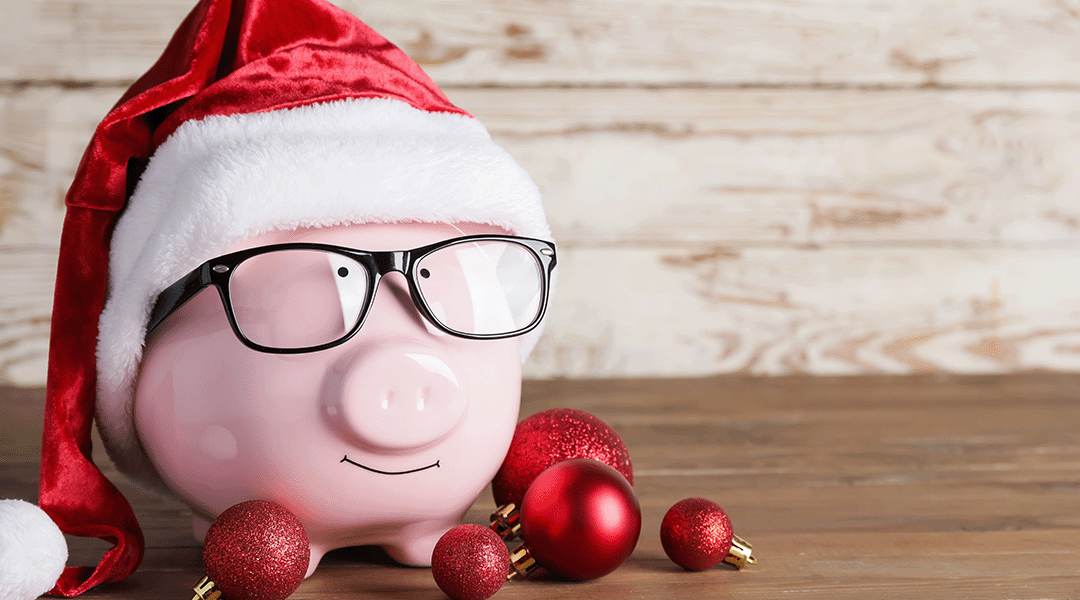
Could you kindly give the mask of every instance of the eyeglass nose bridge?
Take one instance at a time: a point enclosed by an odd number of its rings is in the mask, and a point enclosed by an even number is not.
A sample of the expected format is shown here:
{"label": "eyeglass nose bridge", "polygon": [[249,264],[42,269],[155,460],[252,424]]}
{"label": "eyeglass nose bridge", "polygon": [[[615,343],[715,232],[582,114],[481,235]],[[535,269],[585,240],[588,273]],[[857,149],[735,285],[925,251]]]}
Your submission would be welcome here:
{"label": "eyeglass nose bridge", "polygon": [[410,265],[411,257],[409,251],[388,251],[384,252],[377,252],[371,253],[379,276],[384,276],[394,271],[406,274]]}
{"label": "eyeglass nose bridge", "polygon": [[[408,279],[408,273],[413,261],[412,251],[405,251],[381,251],[368,253],[375,267],[373,286],[370,299],[366,305],[354,333],[364,326],[374,302],[374,298],[383,277],[392,272],[399,272]],[[411,281],[405,291],[419,314],[414,316],[419,320],[429,322],[440,328],[443,328],[418,297]]]}

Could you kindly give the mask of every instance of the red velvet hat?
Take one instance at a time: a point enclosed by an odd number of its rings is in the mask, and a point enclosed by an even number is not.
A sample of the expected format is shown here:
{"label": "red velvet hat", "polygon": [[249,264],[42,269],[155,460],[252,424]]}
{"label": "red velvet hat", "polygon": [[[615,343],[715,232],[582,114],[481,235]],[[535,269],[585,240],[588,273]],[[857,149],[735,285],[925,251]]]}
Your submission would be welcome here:
{"label": "red velvet hat", "polygon": [[551,237],[534,184],[471,116],[454,106],[411,59],[352,15],[321,0],[201,0],[184,21],[155,65],[126,92],[95,131],[67,195],[53,310],[39,504],[65,534],[101,538],[115,544],[95,567],[66,567],[50,594],[75,596],[101,583],[120,581],[135,571],[143,556],[144,538],[128,501],[91,461],[91,425],[95,412],[106,447],[120,470],[148,488],[163,488],[133,429],[132,395],[151,301],[172,281],[236,241],[267,230],[352,223],[411,221],[492,223],[524,236]]}

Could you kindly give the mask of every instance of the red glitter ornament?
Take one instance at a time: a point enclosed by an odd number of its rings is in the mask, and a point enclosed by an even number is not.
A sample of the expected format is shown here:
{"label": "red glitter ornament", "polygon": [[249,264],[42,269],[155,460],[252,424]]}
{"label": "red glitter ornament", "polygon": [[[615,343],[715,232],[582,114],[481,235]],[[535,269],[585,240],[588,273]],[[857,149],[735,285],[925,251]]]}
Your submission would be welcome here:
{"label": "red glitter ornament", "polygon": [[226,510],[214,520],[206,535],[203,551],[203,560],[209,582],[201,582],[202,590],[197,586],[196,593],[203,597],[210,597],[210,589],[219,589],[226,600],[283,600],[296,590],[305,576],[310,558],[310,549],[307,534],[298,518],[285,508],[275,503],[257,500],[239,503]]}
{"label": "red glitter ornament", "polygon": [[583,411],[571,409],[551,409],[530,416],[517,425],[510,447],[502,465],[492,481],[493,496],[497,505],[501,506],[512,503],[519,507],[528,487],[538,475],[550,466],[565,460],[583,458],[596,460],[615,468],[632,486],[634,479],[630,456],[623,442],[611,427],[595,416]]}
{"label": "red glitter ornament", "polygon": [[514,551],[515,569],[526,575],[530,570],[530,559],[549,570],[570,579],[591,580],[610,573],[625,561],[633,551],[640,535],[641,515],[639,502],[626,478],[607,464],[591,459],[574,459],[561,462],[547,469],[536,478],[523,498],[520,515],[522,547]]}
{"label": "red glitter ornament", "polygon": [[666,553],[672,561],[686,569],[696,571],[709,569],[723,561],[728,562],[741,569],[747,564],[755,564],[751,545],[734,535],[730,519],[719,505],[705,498],[688,498],[677,503],[668,510],[661,524],[661,542]]}
{"label": "red glitter ornament", "polygon": [[502,539],[489,528],[474,524],[465,524],[452,528],[443,535],[434,547],[431,560],[433,577],[439,588],[453,600],[485,600],[499,591],[506,580],[511,564],[509,553]]}

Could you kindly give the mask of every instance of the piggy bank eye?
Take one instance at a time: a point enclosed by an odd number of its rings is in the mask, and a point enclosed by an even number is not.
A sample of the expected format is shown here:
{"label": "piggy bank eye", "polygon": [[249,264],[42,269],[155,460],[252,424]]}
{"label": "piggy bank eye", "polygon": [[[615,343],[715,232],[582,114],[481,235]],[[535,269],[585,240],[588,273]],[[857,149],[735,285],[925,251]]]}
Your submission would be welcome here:
{"label": "piggy bank eye", "polygon": [[349,274],[349,269],[346,267],[342,266],[338,268],[337,272],[338,276],[343,278],[348,276]]}
{"label": "piggy bank eye", "polygon": [[425,268],[423,268],[419,270],[419,272],[420,276],[426,279],[430,278],[431,274],[429,270]]}

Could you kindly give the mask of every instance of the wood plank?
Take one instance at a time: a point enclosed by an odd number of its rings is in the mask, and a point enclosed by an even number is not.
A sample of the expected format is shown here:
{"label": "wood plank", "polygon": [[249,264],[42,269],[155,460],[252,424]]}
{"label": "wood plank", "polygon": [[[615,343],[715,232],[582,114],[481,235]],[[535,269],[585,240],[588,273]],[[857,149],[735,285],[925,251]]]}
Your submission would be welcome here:
{"label": "wood plank", "polygon": [[[1043,406],[1073,407],[1080,392],[1080,375],[1074,373],[1028,372],[1015,374],[978,376],[935,373],[913,375],[815,376],[781,376],[765,378],[747,375],[726,375],[700,379],[674,378],[649,378],[645,386],[639,379],[549,379],[528,381],[523,395],[530,400],[522,413],[522,417],[547,409],[568,406],[603,415],[605,419],[630,419],[660,406],[697,415],[714,412],[717,403],[723,403],[723,414],[756,414],[762,411],[796,411],[811,407],[817,410],[890,409],[909,407],[915,397],[920,410],[934,411],[940,408],[963,406],[978,410],[988,407],[1011,407],[1018,403],[1037,403]],[[912,388],[918,389],[918,396],[913,395]]]}
{"label": "wood plank", "polygon": [[0,248],[0,385],[38,386],[44,384],[48,357],[48,342],[56,268],[56,251],[13,250]]}
{"label": "wood plank", "polygon": [[686,242],[780,244],[1053,244],[1080,237],[1080,208],[1075,201],[1080,180],[1070,165],[1080,158],[1080,115],[1067,92],[797,91],[549,90],[541,92],[486,92],[460,98],[462,104],[475,112],[540,185],[557,239],[565,243],[585,245],[656,245]]}
{"label": "wood plank", "polygon": [[[1023,2],[973,0],[953,1],[867,2],[819,0],[739,2],[660,0],[576,0],[572,2],[418,0],[379,2],[340,0],[335,3],[355,13],[418,60],[441,85],[638,84],[781,85],[1075,85],[1080,77],[1080,45],[1076,34],[1079,11],[1072,2],[1045,0]],[[132,81],[152,64],[194,0],[33,0],[5,3],[0,12],[0,80]]]}
{"label": "wood plank", "polygon": [[[539,184],[556,238],[562,246],[650,246],[704,244],[1018,245],[1024,247],[1073,247],[1080,238],[1080,172],[1072,168],[1080,159],[1080,92],[793,90],[558,90],[454,90],[453,100],[478,116]],[[0,89],[0,244],[56,246],[63,214],[62,199],[93,128],[122,92],[119,88],[74,89],[49,86]]]}
{"label": "wood plank", "polygon": [[1079,366],[1077,316],[1080,312],[1080,282],[1061,278],[1080,267],[1076,251],[1050,251],[844,247],[803,250],[719,246],[706,251],[636,249],[614,250],[569,249],[560,254],[559,281],[546,331],[527,367],[532,377],[684,376],[721,372],[847,374],[871,372],[906,373],[941,369],[958,372],[994,372],[1038,368],[1076,370]]}
{"label": "wood plank", "polygon": [[[576,598],[593,594],[608,598],[775,598],[794,593],[806,598],[973,598],[1073,599],[1080,583],[1080,495],[1076,494],[1080,434],[1076,433],[1080,374],[1033,373],[1007,376],[731,377],[658,380],[549,380],[524,382],[522,415],[557,406],[589,410],[613,425],[629,446],[637,466],[635,487],[643,512],[643,532],[633,556],[614,573],[590,583],[568,583],[550,577],[506,584],[499,598]],[[148,553],[141,570],[125,582],[104,586],[93,593],[100,598],[172,598],[195,583],[201,571],[199,549],[187,530],[189,514],[181,505],[154,498],[123,482],[100,454],[97,460],[131,500],[147,533]],[[698,573],[683,572],[665,557],[657,533],[664,513],[676,500],[700,495],[720,502],[731,516],[737,533],[752,542],[760,563],[742,571],[721,567]],[[313,600],[332,597],[442,598],[427,570],[399,568],[377,549],[363,548],[334,551],[292,597]],[[43,390],[0,388],[0,440],[14,432],[14,453],[0,452],[0,488],[8,496],[31,498],[41,426],[26,417],[43,406]],[[777,468],[755,480],[716,468],[756,464],[767,454]],[[73,539],[73,562],[95,561],[105,545],[95,540]],[[719,424],[758,437],[744,442],[685,429]],[[470,511],[468,521],[482,523],[493,503],[485,492]],[[681,469],[668,448],[684,449],[688,463]],[[829,480],[808,481],[799,474],[829,474]],[[889,471],[918,477],[866,477]],[[785,420],[783,425],[768,432],[759,424]],[[964,467],[968,477],[956,478],[954,466]],[[734,396],[742,402],[718,406]],[[898,461],[897,448],[909,454]]]}
{"label": "wood plank", "polygon": [[0,245],[41,246],[57,248],[64,214],[64,196],[71,183],[77,166],[95,128],[123,92],[118,88],[68,90],[57,86],[38,88],[16,88],[0,85]]}
{"label": "wood plank", "polygon": [[[560,252],[559,278],[544,334],[525,367],[527,377],[691,376],[717,373],[792,374],[910,373],[940,370],[969,373],[995,373],[1031,369],[1079,370],[1080,362],[1080,280],[1062,275],[1080,272],[1080,254],[1072,250],[859,247],[801,248],[718,247],[698,251],[675,248],[592,249],[569,247]],[[0,287],[0,381],[29,385],[43,384],[55,257],[50,251],[8,251],[1,254]]]}

